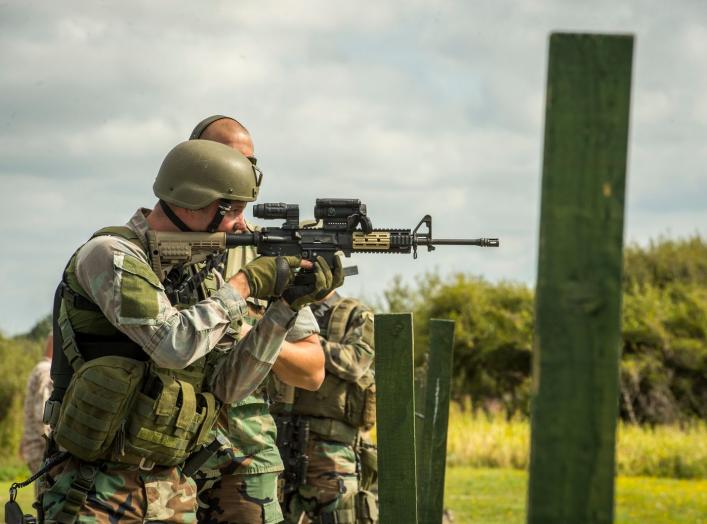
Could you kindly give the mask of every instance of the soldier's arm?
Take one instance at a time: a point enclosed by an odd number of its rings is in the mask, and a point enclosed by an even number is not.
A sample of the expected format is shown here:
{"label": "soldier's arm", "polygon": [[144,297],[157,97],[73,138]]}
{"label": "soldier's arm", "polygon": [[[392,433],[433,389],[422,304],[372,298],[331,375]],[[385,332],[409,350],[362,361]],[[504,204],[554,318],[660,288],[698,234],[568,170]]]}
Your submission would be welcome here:
{"label": "soldier's arm", "polygon": [[319,338],[315,333],[294,343],[285,342],[278,358],[273,365],[273,371],[281,381],[288,385],[312,391],[318,390],[322,383],[325,375],[324,356]]}
{"label": "soldier's arm", "polygon": [[[325,377],[324,356],[318,335],[319,327],[309,307],[300,310],[294,326],[288,333],[279,355],[273,365],[272,370],[281,381],[288,385],[312,391],[316,391],[321,385]],[[242,332],[247,332],[250,327],[244,324]]]}
{"label": "soldier's arm", "polygon": [[295,320],[295,314],[284,300],[279,300],[270,306],[263,317],[257,323],[224,357],[219,360],[211,377],[212,391],[223,403],[231,403],[241,400],[253,392],[261,383],[270,371],[280,352],[289,328]]}
{"label": "soldier's arm", "polygon": [[354,310],[345,335],[341,343],[329,342],[321,337],[321,341],[325,356],[325,362],[326,370],[345,380],[353,382],[357,381],[370,369],[374,361],[373,318],[373,313],[366,308],[359,307]]}
{"label": "soldier's arm", "polygon": [[[230,285],[224,285],[209,298],[183,310],[178,310],[171,305],[161,284],[152,270],[145,254],[131,243],[116,237],[103,236],[92,239],[78,252],[76,274],[80,284],[91,300],[97,304],[110,322],[143,348],[159,366],[176,369],[184,368],[213,349],[233,322],[237,322],[245,316],[247,308],[244,298]],[[295,314],[285,305],[271,315],[268,325],[277,326],[267,337],[253,337],[236,356],[243,359],[241,374],[251,371],[258,376],[264,366],[269,370],[287,330],[287,324]]]}

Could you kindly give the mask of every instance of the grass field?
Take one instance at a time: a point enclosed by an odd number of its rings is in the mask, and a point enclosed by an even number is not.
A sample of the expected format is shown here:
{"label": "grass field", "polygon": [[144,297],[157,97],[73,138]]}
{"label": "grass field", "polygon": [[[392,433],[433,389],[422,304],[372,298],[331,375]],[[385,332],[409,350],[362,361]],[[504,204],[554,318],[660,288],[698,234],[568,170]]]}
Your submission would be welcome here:
{"label": "grass field", "polygon": [[[468,523],[508,524],[525,522],[527,474],[522,471],[507,469],[476,469],[465,467],[448,468],[444,504],[452,510],[455,524]],[[707,523],[707,480],[679,480],[645,477],[619,477],[617,484],[615,522],[645,524]]]}
{"label": "grass field", "polygon": [[[522,471],[507,469],[477,469],[465,467],[448,468],[445,498],[445,505],[452,510],[455,524],[474,523],[509,524],[524,523],[527,474]],[[616,523],[655,524],[707,523],[707,480],[678,480],[643,477],[620,477],[617,484],[616,509]],[[33,491],[31,486],[20,490],[18,500],[25,513],[31,510]],[[4,521],[4,509],[10,482],[0,482],[0,521]]]}

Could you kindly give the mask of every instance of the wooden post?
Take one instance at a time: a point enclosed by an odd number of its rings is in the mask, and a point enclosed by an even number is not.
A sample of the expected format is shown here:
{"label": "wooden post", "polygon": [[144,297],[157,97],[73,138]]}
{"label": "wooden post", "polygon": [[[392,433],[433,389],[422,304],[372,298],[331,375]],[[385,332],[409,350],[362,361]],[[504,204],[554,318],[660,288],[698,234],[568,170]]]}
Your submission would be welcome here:
{"label": "wooden post", "polygon": [[412,313],[400,314],[384,314],[375,316],[375,326],[377,409],[377,434],[378,448],[380,524],[417,523],[415,435],[415,414]]}
{"label": "wooden post", "polygon": [[453,357],[454,321],[449,320],[431,319],[430,328],[427,377],[425,391],[425,405],[422,438],[418,445],[421,450],[418,454],[422,462],[418,470],[420,474],[418,480],[419,485],[418,506],[419,520],[421,524],[442,524],[446,462],[446,452]]}
{"label": "wooden post", "polygon": [[628,35],[552,34],[550,40],[545,126],[545,135],[533,367],[532,429],[528,513],[528,523],[607,523],[613,521],[615,430],[618,407],[618,387],[624,199],[628,136],[633,37]]}
{"label": "wooden post", "polygon": [[414,372],[415,398],[415,429],[416,433],[415,437],[416,451],[417,479],[417,483],[418,491],[417,495],[418,507],[418,517],[422,516],[421,505],[424,498],[421,492],[422,488],[422,477],[424,474],[424,450],[425,444],[423,438],[423,434],[425,423],[425,396],[426,380],[428,375],[429,363],[429,347],[426,356],[424,366],[416,367]]}

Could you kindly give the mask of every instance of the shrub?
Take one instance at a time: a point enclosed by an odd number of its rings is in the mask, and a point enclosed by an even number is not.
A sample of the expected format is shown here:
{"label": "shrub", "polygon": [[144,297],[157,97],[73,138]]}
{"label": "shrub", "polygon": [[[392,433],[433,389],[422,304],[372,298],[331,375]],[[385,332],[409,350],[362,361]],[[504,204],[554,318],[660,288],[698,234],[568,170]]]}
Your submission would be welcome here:
{"label": "shrub", "polygon": [[27,378],[31,370],[42,357],[44,348],[44,341],[39,342],[26,338],[8,339],[0,337],[0,359],[3,371],[0,375],[0,454],[4,457],[17,456],[23,428],[23,405]]}

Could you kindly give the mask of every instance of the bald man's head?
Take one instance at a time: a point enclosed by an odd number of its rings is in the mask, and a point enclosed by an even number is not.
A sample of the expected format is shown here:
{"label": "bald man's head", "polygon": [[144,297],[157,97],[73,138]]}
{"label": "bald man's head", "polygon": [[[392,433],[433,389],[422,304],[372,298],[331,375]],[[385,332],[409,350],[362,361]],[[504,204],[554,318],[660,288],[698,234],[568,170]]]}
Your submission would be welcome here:
{"label": "bald man's head", "polygon": [[245,156],[250,157],[254,156],[254,146],[249,132],[241,123],[229,118],[222,118],[213,122],[204,129],[199,138],[206,140],[212,140],[229,146],[239,151]]}

